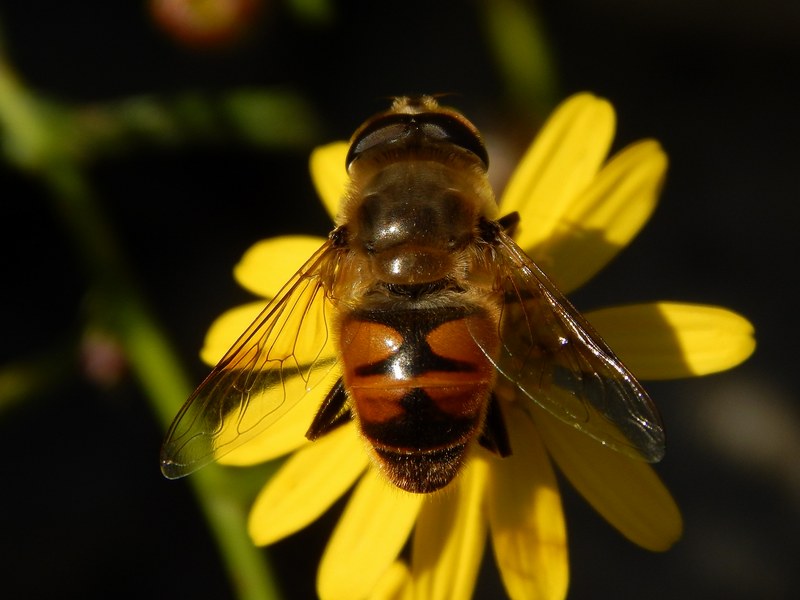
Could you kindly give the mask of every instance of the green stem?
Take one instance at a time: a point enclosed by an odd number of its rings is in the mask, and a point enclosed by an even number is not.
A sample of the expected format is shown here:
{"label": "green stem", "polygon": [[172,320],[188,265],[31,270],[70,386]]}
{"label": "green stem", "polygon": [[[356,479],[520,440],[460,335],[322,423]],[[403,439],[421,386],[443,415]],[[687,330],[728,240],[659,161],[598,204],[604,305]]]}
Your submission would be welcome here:
{"label": "green stem", "polygon": [[[99,295],[109,323],[125,349],[133,370],[161,423],[166,427],[192,388],[179,361],[145,303],[114,239],[111,228],[103,217],[84,173],[63,148],[57,112],[50,106],[48,110],[23,86],[7,63],[0,48],[0,131],[7,158],[19,167],[36,173],[48,187],[66,228],[77,246],[88,273]],[[251,543],[246,531],[246,510],[236,494],[231,474],[218,467],[209,467],[191,476],[188,481],[193,485],[239,598],[246,600],[268,600],[280,597],[264,555]],[[154,470],[158,466],[154,456]]]}
{"label": "green stem", "polygon": [[[166,428],[192,389],[183,369],[134,285],[95,203],[82,174],[78,169],[66,165],[59,167],[53,166],[44,173],[65,223],[77,242],[94,278],[100,285],[111,322],[129,358],[133,369],[162,424]],[[253,545],[246,532],[246,511],[235,493],[230,474],[219,467],[211,467],[194,474],[188,481],[193,485],[240,597],[249,600],[262,600],[280,597],[263,556]]]}

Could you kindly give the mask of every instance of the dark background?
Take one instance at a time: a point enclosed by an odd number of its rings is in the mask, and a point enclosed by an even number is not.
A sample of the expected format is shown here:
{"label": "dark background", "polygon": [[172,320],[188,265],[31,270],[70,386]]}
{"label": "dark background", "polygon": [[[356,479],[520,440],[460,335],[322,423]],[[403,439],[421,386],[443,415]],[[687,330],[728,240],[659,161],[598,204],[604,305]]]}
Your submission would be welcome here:
{"label": "dark background", "polygon": [[[671,158],[670,173],[660,206],[640,237],[601,275],[575,297],[579,308],[659,298],[724,305],[745,315],[755,324],[759,347],[750,361],[734,371],[701,379],[650,384],[669,431],[668,455],[659,470],[684,511],[685,538],[667,554],[651,554],[625,541],[564,485],[572,570],[570,598],[787,598],[800,586],[800,409],[792,381],[797,367],[796,275],[798,210],[800,5],[793,0],[727,1],[544,0],[537,5],[553,49],[561,83],[559,97],[587,89],[612,100],[618,112],[617,147],[643,137],[659,138]],[[116,100],[130,95],[287,84],[304,93],[321,117],[320,141],[344,138],[391,95],[410,91],[455,92],[453,99],[481,129],[502,128],[508,112],[502,82],[488,53],[476,3],[335,3],[335,21],[315,27],[293,17],[282,4],[272,6],[255,38],[222,53],[188,51],[154,28],[143,2],[79,2],[2,2],[0,12],[10,59],[29,86],[50,97],[76,104]],[[104,389],[75,374],[57,388],[1,414],[0,579],[4,597],[233,597],[213,544],[185,483],[162,480],[156,458],[162,432],[131,377]],[[214,144],[169,151],[140,152],[97,162],[90,177],[151,305],[196,381],[207,371],[196,357],[208,324],[222,311],[249,298],[232,280],[231,269],[246,248],[259,239],[283,232],[326,233],[328,224],[307,177],[307,148],[285,153]],[[4,363],[28,357],[79,330],[87,296],[87,279],[44,190],[36,179],[0,164],[0,266],[3,270],[1,359]],[[334,515],[269,550],[289,597],[309,597],[318,559]],[[476,597],[497,598],[497,578],[489,551]]]}

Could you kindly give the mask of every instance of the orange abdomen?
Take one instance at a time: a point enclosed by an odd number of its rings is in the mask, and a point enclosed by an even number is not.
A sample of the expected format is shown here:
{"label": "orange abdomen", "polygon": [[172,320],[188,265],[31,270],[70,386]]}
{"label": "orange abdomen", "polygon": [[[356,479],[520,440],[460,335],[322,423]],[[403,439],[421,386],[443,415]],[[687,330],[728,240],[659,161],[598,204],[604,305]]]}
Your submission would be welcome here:
{"label": "orange abdomen", "polygon": [[[499,346],[497,325],[482,309],[460,306],[379,310],[359,310],[345,316],[340,325],[340,345],[344,368],[344,381],[362,432],[387,470],[395,472],[395,483],[411,491],[431,491],[416,487],[433,485],[435,489],[447,483],[456,473],[469,442],[481,430],[489,396],[495,381],[495,369],[484,351],[494,354]],[[397,470],[424,475],[427,482],[402,484],[398,479],[424,479]]]}

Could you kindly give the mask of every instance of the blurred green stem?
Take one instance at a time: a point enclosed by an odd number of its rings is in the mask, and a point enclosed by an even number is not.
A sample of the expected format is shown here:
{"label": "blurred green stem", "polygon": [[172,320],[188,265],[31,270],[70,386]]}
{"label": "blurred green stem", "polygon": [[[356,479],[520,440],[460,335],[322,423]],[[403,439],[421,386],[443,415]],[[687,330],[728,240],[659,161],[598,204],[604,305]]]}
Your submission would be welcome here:
{"label": "blurred green stem", "polygon": [[560,94],[556,67],[545,29],[536,9],[537,2],[521,0],[484,0],[480,5],[483,10],[483,22],[486,29],[488,45],[493,55],[506,90],[521,116],[537,114],[537,127],[554,106]]}
{"label": "blurred green stem", "polygon": [[[69,130],[56,105],[44,103],[25,87],[10,67],[0,47],[0,131],[5,155],[9,162],[36,175],[48,188],[58,211],[85,264],[87,273],[100,297],[109,323],[125,349],[133,370],[165,429],[191,390],[191,385],[168,342],[157,325],[134,281],[108,224],[102,214],[84,172],[67,149],[69,142],[63,134]],[[187,479],[194,487],[239,597],[248,600],[265,600],[279,597],[271,572],[261,552],[253,546],[246,532],[246,510],[237,495],[229,473],[218,467],[209,467]],[[158,469],[155,454],[152,468]]]}
{"label": "blurred green stem", "polygon": [[26,359],[4,364],[0,368],[0,414],[23,403],[31,398],[52,390],[74,377],[75,353],[78,340],[71,336],[66,340],[56,340],[51,347],[45,348],[35,355]]}

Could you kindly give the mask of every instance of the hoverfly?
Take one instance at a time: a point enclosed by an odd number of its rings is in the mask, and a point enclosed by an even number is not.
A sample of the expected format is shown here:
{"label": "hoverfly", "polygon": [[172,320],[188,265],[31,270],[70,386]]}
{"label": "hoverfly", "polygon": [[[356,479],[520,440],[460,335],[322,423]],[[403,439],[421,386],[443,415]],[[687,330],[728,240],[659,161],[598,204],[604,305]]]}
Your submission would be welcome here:
{"label": "hoverfly", "polygon": [[496,218],[497,206],[487,178],[488,155],[477,128],[456,110],[440,106],[431,96],[397,98],[390,109],[367,120],[353,135],[346,161],[349,183],[334,230],[231,348],[184,405],[169,430],[161,453],[162,472],[169,478],[181,477],[257,436],[278,421],[317,384],[330,389],[305,434],[311,441],[349,420],[354,419],[374,463],[398,488],[415,493],[433,492],[453,481],[473,444],[480,444],[502,457],[511,454],[499,397],[530,406],[534,403],[614,449],[651,462],[663,456],[664,435],[659,417],[646,392],[588,323],[512,239],[517,214]]}

